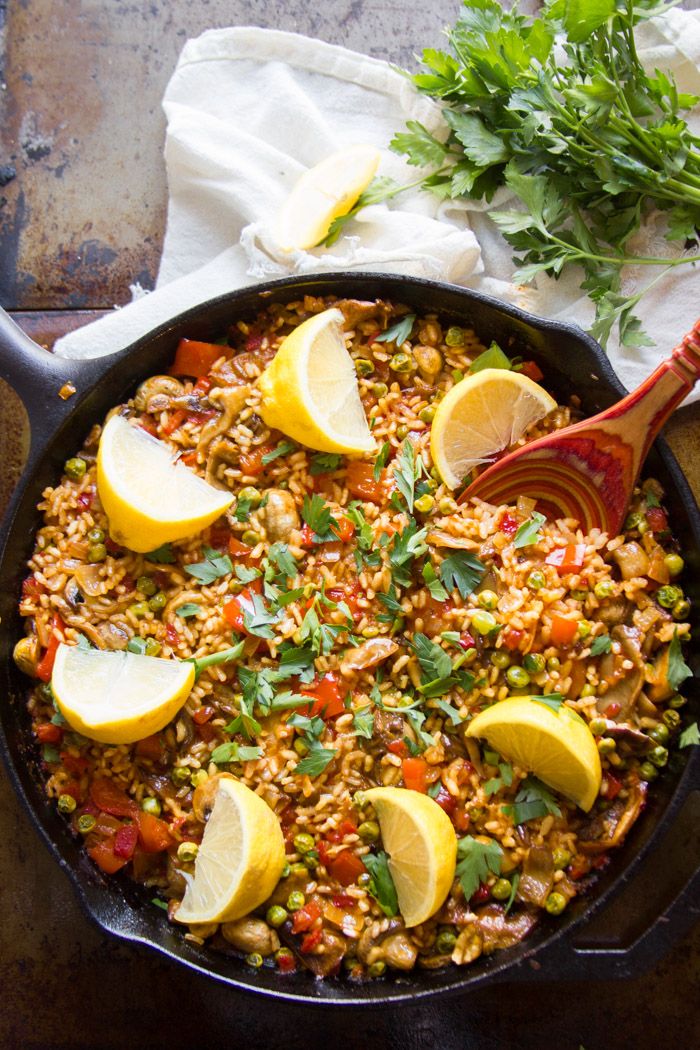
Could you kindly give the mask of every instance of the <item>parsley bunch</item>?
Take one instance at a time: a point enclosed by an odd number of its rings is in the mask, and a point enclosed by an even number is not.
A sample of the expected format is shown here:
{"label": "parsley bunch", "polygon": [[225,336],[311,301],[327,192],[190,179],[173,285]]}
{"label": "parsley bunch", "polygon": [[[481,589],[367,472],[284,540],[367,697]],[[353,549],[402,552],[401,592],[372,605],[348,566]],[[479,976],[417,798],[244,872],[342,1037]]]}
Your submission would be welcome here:
{"label": "parsley bunch", "polygon": [[[597,307],[592,333],[603,345],[617,324],[622,345],[650,345],[634,309],[645,291],[670,267],[700,261],[700,254],[680,254],[666,258],[636,257],[628,246],[646,214],[655,208],[668,212],[668,239],[688,248],[697,241],[700,222],[700,139],[692,134],[680,113],[696,105],[698,97],[679,92],[671,75],[659,72],[647,75],[636,52],[635,25],[670,6],[658,0],[549,0],[541,17],[531,19],[492,0],[465,0],[463,12],[447,34],[451,53],[430,49],[423,51],[424,70],[411,78],[419,89],[444,103],[443,115],[451,131],[445,143],[440,142],[414,120],[390,144],[412,164],[433,169],[421,184],[444,198],[491,198],[503,184],[519,197],[522,208],[489,213],[517,254],[515,282],[530,282],[540,271],[557,278],[565,267],[575,264],[583,268],[582,286]],[[628,298],[621,291],[621,268],[627,263],[664,268],[642,291]]]}

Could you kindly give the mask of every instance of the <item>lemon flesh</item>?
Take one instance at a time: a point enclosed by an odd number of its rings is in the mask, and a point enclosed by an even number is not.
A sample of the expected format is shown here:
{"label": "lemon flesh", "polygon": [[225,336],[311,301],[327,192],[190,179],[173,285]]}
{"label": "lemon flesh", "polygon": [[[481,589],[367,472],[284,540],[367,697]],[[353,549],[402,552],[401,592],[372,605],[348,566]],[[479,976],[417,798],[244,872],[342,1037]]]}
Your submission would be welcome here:
{"label": "lemon flesh", "polygon": [[103,743],[130,744],[158,732],[172,720],[184,704],[195,681],[195,664],[119,651],[99,651],[61,643],[57,650],[51,681],[51,685],[58,707],[72,729],[86,737]]}
{"label": "lemon flesh", "polygon": [[278,882],[285,864],[285,844],[279,821],[268,805],[249,788],[237,780],[227,778],[220,781],[196,860],[194,877],[188,884],[184,897],[175,915],[177,921],[188,924],[230,921],[244,916],[268,899]]}
{"label": "lemon flesh", "polygon": [[439,910],[449,893],[455,874],[457,847],[456,833],[447,815],[430,796],[406,788],[376,787],[364,793],[366,798],[375,808],[381,832],[382,843],[389,856],[388,866],[395,885],[400,911],[407,927],[413,927],[427,920]]}
{"label": "lemon flesh", "polygon": [[334,220],[350,211],[373,178],[379,165],[380,151],[369,145],[356,145],[335,152],[304,173],[297,182],[278,215],[273,230],[274,239],[286,251],[311,249],[325,239]]}
{"label": "lemon flesh", "polygon": [[139,553],[149,552],[167,542],[180,540],[196,535],[218,518],[231,505],[233,498],[230,493],[214,488],[181,463],[176,461],[170,446],[154,438],[140,427],[132,426],[122,417],[114,415],[105,425],[100,441],[97,463],[97,486],[99,497],[109,521],[110,536],[117,543]]}
{"label": "lemon flesh", "polygon": [[319,451],[353,454],[373,452],[375,446],[360,399],[354,363],[345,346],[342,328],[343,316],[339,309],[332,308],[306,319],[284,339],[271,363],[260,377],[259,386],[262,396],[260,414],[268,426],[277,429],[302,444]]}
{"label": "lemon flesh", "polygon": [[542,387],[521,373],[502,369],[487,368],[464,378],[453,386],[437,407],[431,430],[431,452],[433,460],[445,484],[452,489],[456,489],[475,466],[489,462],[499,452],[515,443],[530,425],[542,418],[556,407],[556,402]]}
{"label": "lemon flesh", "polygon": [[469,737],[484,737],[492,748],[508,760],[532,773],[548,786],[559,792],[588,813],[599,794],[602,776],[599,753],[593,736],[583,719],[564,704],[557,710],[528,697],[517,697],[498,702],[474,717],[466,730]]}

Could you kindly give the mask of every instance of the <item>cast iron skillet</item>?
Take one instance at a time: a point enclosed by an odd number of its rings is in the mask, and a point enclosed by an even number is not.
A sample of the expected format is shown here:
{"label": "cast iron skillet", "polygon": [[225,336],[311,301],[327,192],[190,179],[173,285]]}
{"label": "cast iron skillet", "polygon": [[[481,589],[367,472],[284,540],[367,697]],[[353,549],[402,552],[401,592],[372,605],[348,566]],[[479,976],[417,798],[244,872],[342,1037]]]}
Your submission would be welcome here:
{"label": "cast iron skillet", "polygon": [[[487,345],[494,338],[506,351],[538,360],[553,394],[564,401],[577,392],[588,415],[603,409],[625,393],[598,344],[575,327],[540,319],[487,297],[432,281],[364,274],[291,278],[225,295],[182,314],[123,351],[104,359],[76,362],[53,357],[34,344],[3,313],[0,317],[0,374],[24,400],[32,430],[25,466],[0,530],[0,729],[0,748],[12,782],[40,834],[71,881],[85,910],[104,930],[155,949],[193,969],[234,986],[273,997],[322,1004],[382,1004],[468,990],[487,981],[625,976],[654,961],[698,919],[697,889],[700,884],[700,747],[674,753],[665,773],[655,785],[650,804],[589,895],[574,900],[562,919],[545,918],[525,943],[480,959],[469,967],[409,973],[358,986],[340,978],[318,982],[305,972],[285,976],[271,970],[250,971],[241,960],[190,945],[150,902],[152,894],[121,876],[106,879],[94,868],[43,793],[25,702],[27,683],[10,658],[14,641],[24,632],[16,606],[39,515],[35,509],[44,486],[57,482],[65,459],[76,452],[90,428],[112,406],[127,398],[143,378],[167,369],[180,336],[210,339],[239,319],[249,319],[272,300],[289,301],[305,295],[372,299],[380,297],[407,304],[420,313],[436,311],[452,322],[472,326]],[[646,469],[664,484],[674,532],[680,540],[687,564],[686,587],[698,605],[700,582],[700,514],[678,465],[663,442],[658,441]],[[67,401],[58,398],[58,390],[70,379],[77,390]],[[698,671],[698,652],[689,658]]]}

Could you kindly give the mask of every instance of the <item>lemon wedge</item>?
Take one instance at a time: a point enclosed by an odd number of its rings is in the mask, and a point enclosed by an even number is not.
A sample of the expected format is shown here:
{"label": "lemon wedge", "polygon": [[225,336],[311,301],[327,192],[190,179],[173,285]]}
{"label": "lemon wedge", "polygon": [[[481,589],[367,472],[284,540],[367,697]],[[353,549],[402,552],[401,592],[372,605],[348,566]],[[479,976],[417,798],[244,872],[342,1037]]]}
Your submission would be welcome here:
{"label": "lemon wedge", "polygon": [[351,454],[361,454],[373,451],[375,447],[360,398],[354,364],[345,346],[342,329],[343,316],[339,309],[332,308],[306,319],[284,339],[271,363],[261,376],[259,382],[262,398],[260,414],[268,426],[278,429],[291,438],[315,450]]}
{"label": "lemon wedge", "polygon": [[105,424],[100,441],[97,462],[97,485],[99,497],[109,521],[110,535],[114,541],[133,551],[143,553],[153,550],[167,542],[184,539],[199,533],[229,508],[233,498],[229,492],[214,488],[173,457],[172,449],[139,427],[130,425],[124,418],[115,415]]}
{"label": "lemon wedge", "polygon": [[590,810],[599,792],[602,778],[599,753],[593,736],[585,722],[572,710],[564,704],[556,710],[529,697],[516,697],[498,702],[474,717],[466,730],[469,737],[485,737],[490,746],[508,760],[536,775],[540,780],[572,801],[586,812]]}
{"label": "lemon wedge", "polygon": [[271,894],[280,878],[285,862],[285,847],[283,834],[278,819],[268,805],[248,787],[233,778],[221,778],[196,860],[194,878],[189,880],[185,895],[175,915],[177,921],[189,924],[230,921],[244,916],[264,902]]}
{"label": "lemon wedge", "polygon": [[556,407],[556,401],[540,386],[522,373],[503,369],[485,368],[457,382],[438,405],[431,428],[431,452],[433,461],[446,485],[452,489],[457,488],[475,466],[489,462],[499,452],[516,442],[530,425],[542,418]]}
{"label": "lemon wedge", "polygon": [[376,809],[383,845],[389,856],[388,866],[395,885],[400,911],[407,927],[413,927],[425,921],[438,911],[449,893],[455,874],[457,843],[456,833],[447,815],[430,796],[406,788],[376,787],[363,793]]}
{"label": "lemon wedge", "polygon": [[304,173],[297,182],[278,215],[273,230],[274,239],[286,251],[313,248],[325,239],[334,220],[350,211],[375,175],[380,159],[380,150],[368,145],[355,145],[335,152]]}
{"label": "lemon wedge", "polygon": [[186,701],[195,680],[195,664],[119,651],[100,651],[61,643],[57,650],[51,681],[51,687],[59,709],[72,729],[90,739],[109,744],[129,744],[158,732],[171,721]]}

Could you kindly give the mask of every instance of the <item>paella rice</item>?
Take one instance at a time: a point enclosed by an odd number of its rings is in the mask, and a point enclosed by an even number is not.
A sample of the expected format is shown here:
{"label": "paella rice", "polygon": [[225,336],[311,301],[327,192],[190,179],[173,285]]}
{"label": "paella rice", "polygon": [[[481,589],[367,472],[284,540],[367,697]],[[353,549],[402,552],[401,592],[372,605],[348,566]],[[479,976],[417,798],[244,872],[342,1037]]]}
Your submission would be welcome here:
{"label": "paella rice", "polygon": [[[527,498],[510,507],[456,502],[430,461],[430,424],[441,399],[485,351],[473,331],[435,316],[413,317],[401,304],[307,299],[270,306],[251,323],[236,321],[219,344],[182,344],[170,374],[147,378],[131,400],[113,410],[173,447],[187,467],[234,496],[230,510],[200,535],[139,555],[114,542],[96,488],[96,457],[102,426],[95,426],[55,487],[47,489],[20,606],[27,635],[16,644],[15,661],[35,680],[28,703],[49,794],[97,866],[110,876],[124,868],[174,920],[196,857],[219,778],[232,775],[259,795],[279,818],[286,844],[286,864],[276,889],[255,913],[233,922],[191,926],[185,936],[214,950],[240,953],[249,965],[366,979],[394,970],[462,965],[521,941],[539,921],[552,922],[589,883],[631,828],[678,732],[689,605],[676,579],[684,565],[669,530],[661,487],[651,478],[636,489],[622,535],[583,534],[574,520],[546,521]],[[337,304],[378,453],[355,459],[305,448],[264,426],[256,382],[286,334],[308,316]],[[72,731],[56,706],[49,681],[59,642],[182,660],[224,653],[243,640],[243,656],[203,668],[179,714],[161,731],[133,744],[99,744]],[[466,732],[475,714],[512,696],[535,696],[555,710],[563,704],[582,718],[595,739],[603,770],[598,797],[589,813]],[[449,895],[436,915],[408,929],[387,894],[381,826],[365,793],[377,785],[427,793],[449,817],[459,841],[459,860]],[[578,410],[575,398],[529,429],[522,442],[568,424]],[[542,380],[534,361],[500,361]]]}

